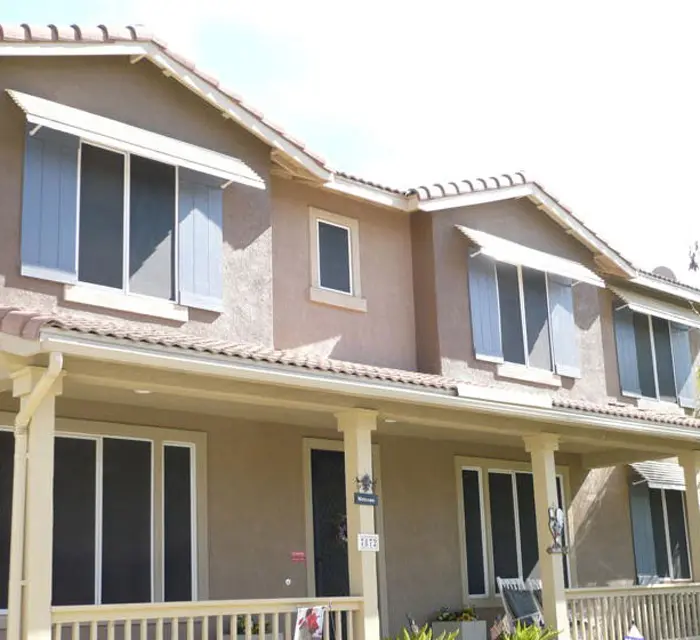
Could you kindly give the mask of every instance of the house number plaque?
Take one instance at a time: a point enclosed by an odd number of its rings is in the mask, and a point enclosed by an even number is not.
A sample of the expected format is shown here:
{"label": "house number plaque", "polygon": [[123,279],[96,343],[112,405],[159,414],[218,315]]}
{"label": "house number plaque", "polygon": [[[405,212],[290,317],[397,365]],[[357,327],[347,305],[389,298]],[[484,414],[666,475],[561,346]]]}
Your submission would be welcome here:
{"label": "house number plaque", "polygon": [[358,533],[358,551],[379,552],[379,534]]}

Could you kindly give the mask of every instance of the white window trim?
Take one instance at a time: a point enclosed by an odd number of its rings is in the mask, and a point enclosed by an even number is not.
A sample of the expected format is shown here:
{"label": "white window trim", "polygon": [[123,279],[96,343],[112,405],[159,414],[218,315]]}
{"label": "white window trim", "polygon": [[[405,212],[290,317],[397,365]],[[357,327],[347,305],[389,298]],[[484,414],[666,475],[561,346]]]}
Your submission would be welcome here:
{"label": "white window trim", "polygon": [[[657,489],[660,491],[664,529],[666,554],[667,554],[667,564],[670,576],[664,579],[674,582],[683,581],[688,581],[690,578],[681,578],[675,576],[671,546],[666,493],[667,489]],[[685,501],[685,495],[683,495],[681,500],[683,514],[685,535],[686,539],[686,550],[688,558],[688,567],[692,572],[692,563],[690,555],[690,541],[688,533],[688,525]]]}
{"label": "white window trim", "polygon": [[[501,602],[500,597],[496,592],[491,518],[488,479],[489,472],[512,474],[519,473],[532,473],[531,463],[526,462],[481,458],[455,456],[455,471],[457,487],[458,505],[457,513],[460,538],[460,559],[463,606],[477,605],[482,606],[500,606]],[[468,571],[466,551],[466,531],[462,479],[462,470],[479,471],[481,505],[482,545],[485,557],[484,566],[486,591],[486,595],[470,595],[468,591]],[[562,500],[562,509],[568,514],[568,508],[570,492],[569,470],[567,466],[555,465],[557,479],[561,482]],[[572,587],[576,585],[575,568],[575,558],[569,554],[564,557],[568,571],[569,582]],[[567,514],[565,532],[567,546],[573,549],[574,541],[573,528],[568,525]],[[521,551],[519,547],[519,528],[516,497],[514,502],[516,522],[516,535],[518,539],[518,565],[521,572]]]}
{"label": "white window trim", "polygon": [[[152,524],[151,528],[152,550],[151,564],[152,601],[161,603],[164,599],[164,548],[163,519],[153,519],[156,508],[161,514],[164,508],[163,455],[165,445],[189,446],[194,449],[191,461],[191,471],[194,477],[191,494],[196,508],[192,510],[193,567],[192,600],[207,600],[209,596],[207,477],[207,433],[175,429],[62,418],[56,418],[56,436],[92,439],[98,440],[98,459],[101,455],[100,440],[104,437],[146,441],[152,442]],[[0,411],[0,429],[13,431],[14,414]],[[96,512],[96,529],[101,526],[101,504],[97,503],[100,512]],[[100,588],[97,583],[99,563],[95,566],[96,589]],[[96,543],[96,554],[101,552]],[[96,466],[98,477],[100,467]],[[154,455],[158,449],[160,456]],[[101,538],[96,538],[97,544]]]}
{"label": "white window trim", "polygon": [[[636,404],[639,408],[657,410],[671,410],[672,412],[685,413],[679,405],[680,399],[678,396],[676,381],[675,363],[672,342],[671,346],[672,372],[672,380],[676,395],[676,401],[671,401],[661,398],[659,390],[659,382],[656,347],[653,329],[653,316],[632,310],[633,314],[642,316],[646,316],[652,357],[652,366],[654,379],[655,393],[654,397],[646,396],[641,393],[641,379],[640,382],[640,394],[625,391],[621,391],[621,396],[636,399]],[[671,326],[671,322],[667,319],[656,316],[660,320],[666,322],[668,326],[670,337]]]}
{"label": "white window trim", "polygon": [[[80,139],[78,147],[77,179],[76,246],[75,259],[76,277],[79,278],[81,202],[82,160],[82,148],[86,145],[124,156],[123,210],[122,288],[115,288],[78,281],[76,285],[64,285],[64,301],[117,310],[135,314],[187,323],[189,319],[188,308],[180,305],[174,300],[132,293],[129,288],[130,208],[131,183],[130,178],[132,153],[118,148],[102,145]],[[175,194],[173,244],[173,283],[176,300],[179,294],[179,166],[172,165],[175,171],[174,184]]]}
{"label": "white window trim", "polygon": [[[522,269],[522,265],[510,265],[516,268],[518,283],[519,304],[521,316],[521,326],[523,342],[523,347],[525,364],[510,362],[501,357],[483,356],[475,355],[475,359],[494,363],[498,365],[496,372],[499,377],[506,378],[558,388],[562,386],[561,375],[556,373],[556,369],[549,292],[549,273],[535,269],[531,269],[543,274],[545,279],[546,301],[548,323],[549,350],[551,367],[547,369],[532,366],[529,362],[526,316],[526,310]],[[498,321],[501,328],[501,342],[503,339],[503,332],[501,320],[500,289],[497,266],[500,262],[493,259],[498,306]]]}
{"label": "white window trim", "polygon": [[[367,302],[362,296],[360,258],[359,222],[355,219],[346,217],[310,206],[309,211],[310,245],[311,271],[310,301],[360,312],[367,312]],[[321,286],[320,261],[320,251],[318,227],[321,222],[348,230],[350,282],[351,293],[349,293]]]}

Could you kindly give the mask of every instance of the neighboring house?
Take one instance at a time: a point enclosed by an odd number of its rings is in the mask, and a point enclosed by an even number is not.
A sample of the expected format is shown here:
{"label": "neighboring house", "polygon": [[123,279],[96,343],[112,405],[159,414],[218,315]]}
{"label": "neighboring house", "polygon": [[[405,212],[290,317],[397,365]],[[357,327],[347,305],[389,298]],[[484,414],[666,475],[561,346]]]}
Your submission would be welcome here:
{"label": "neighboring house", "polygon": [[[663,621],[667,633],[698,635],[700,574],[700,504],[696,490],[684,492],[700,480],[700,420],[694,417],[700,290],[637,269],[538,184],[520,173],[399,191],[338,172],[234,94],[138,27],[115,30],[0,25],[0,461],[0,608],[6,610],[8,639],[80,637],[211,637],[291,634],[295,606],[328,605],[327,636],[374,640],[403,626],[408,614],[425,621],[442,606],[474,605],[488,619],[501,609],[496,577],[541,577],[546,619],[567,638],[569,619],[599,638],[591,620],[602,611],[621,628],[634,617],[651,639]],[[550,554],[549,508],[560,506],[566,514],[566,555]],[[354,503],[364,474],[376,481],[377,507]],[[673,613],[680,602],[691,613],[680,621]],[[653,589],[640,586],[661,581],[672,584]]]}

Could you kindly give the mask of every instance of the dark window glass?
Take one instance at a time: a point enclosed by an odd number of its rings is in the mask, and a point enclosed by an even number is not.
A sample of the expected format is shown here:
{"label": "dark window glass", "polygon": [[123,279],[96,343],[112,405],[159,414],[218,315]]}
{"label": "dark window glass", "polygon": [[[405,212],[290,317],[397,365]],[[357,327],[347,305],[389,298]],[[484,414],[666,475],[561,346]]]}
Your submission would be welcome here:
{"label": "dark window glass", "polygon": [[645,315],[634,313],[633,319],[639,376],[641,390],[641,394],[646,397],[656,398],[656,388],[655,383],[652,352],[649,327],[649,318]]}
{"label": "dark window glass", "polygon": [[675,401],[676,397],[676,393],[671,346],[669,325],[668,321],[656,317],[652,317],[652,324],[654,339],[659,392],[659,396],[662,398]]}
{"label": "dark window glass", "polygon": [[124,155],[87,145],[82,145],[80,176],[79,249],[79,281],[117,288],[123,288],[123,230],[124,208]]}
{"label": "dark window glass", "polygon": [[8,592],[11,522],[12,494],[14,459],[14,434],[10,431],[0,431],[0,609],[7,609],[8,603]]}
{"label": "dark window glass", "polygon": [[[566,516],[566,510],[564,507],[562,480],[560,476],[557,476],[556,482],[557,484],[557,490],[558,506],[564,510]],[[565,582],[565,586],[569,589],[569,573],[568,562],[566,556],[564,556],[563,561],[563,565]],[[567,543],[566,528],[562,536],[562,543],[565,547]]]}
{"label": "dark window glass", "polygon": [[54,605],[79,605],[95,603],[95,529],[96,507],[96,441],[85,439],[59,437],[55,439],[54,464],[53,582],[52,597]]}
{"label": "dark window glass", "polygon": [[131,156],[130,181],[129,284],[130,290],[137,293],[168,299],[174,299],[174,235],[175,213],[175,167],[136,156]]}
{"label": "dark window glass", "polygon": [[512,363],[525,364],[525,356],[523,342],[523,330],[517,267],[503,263],[497,263],[496,267],[497,271],[499,302],[503,352],[504,360]]}
{"label": "dark window glass", "polygon": [[102,602],[107,604],[114,603],[135,603],[151,601],[151,442],[105,438],[103,446],[103,503]]}
{"label": "dark window glass", "polygon": [[538,562],[538,548],[536,514],[534,500],[534,491],[533,476],[528,473],[516,473],[516,483],[518,503],[518,515],[520,531],[522,567],[522,576],[525,580],[530,577]]}
{"label": "dark window glass", "polygon": [[350,234],[349,229],[324,222],[318,220],[319,265],[320,273],[320,283],[322,287],[347,293],[351,293],[351,271],[349,246]]}
{"label": "dark window glass", "polygon": [[649,489],[651,517],[657,568],[657,575],[660,577],[670,577],[670,569],[668,565],[668,552],[665,528],[665,522],[661,494],[661,490],[655,489]]}
{"label": "dark window glass", "polygon": [[512,477],[510,474],[489,472],[489,496],[491,519],[491,530],[493,549],[495,577],[506,578],[518,578],[518,564],[516,544],[514,507]]}
{"label": "dark window glass", "polygon": [[483,543],[482,534],[481,498],[478,472],[473,470],[462,470],[462,477],[464,508],[466,539],[466,549],[468,572],[468,592],[472,595],[482,595],[486,593],[484,574]]}
{"label": "dark window glass", "polygon": [[166,601],[188,601],[192,599],[192,523],[191,448],[179,446],[164,446],[164,592]]}
{"label": "dark window glass", "polygon": [[668,519],[669,539],[671,556],[673,567],[672,575],[674,579],[689,579],[690,575],[685,518],[683,500],[684,496],[683,492],[670,490],[665,492],[667,515]]}
{"label": "dark window glass", "polygon": [[547,296],[546,277],[543,272],[523,267],[522,268],[523,288],[525,304],[526,328],[528,346],[528,362],[530,366],[545,369],[552,370],[549,328],[549,320]]}

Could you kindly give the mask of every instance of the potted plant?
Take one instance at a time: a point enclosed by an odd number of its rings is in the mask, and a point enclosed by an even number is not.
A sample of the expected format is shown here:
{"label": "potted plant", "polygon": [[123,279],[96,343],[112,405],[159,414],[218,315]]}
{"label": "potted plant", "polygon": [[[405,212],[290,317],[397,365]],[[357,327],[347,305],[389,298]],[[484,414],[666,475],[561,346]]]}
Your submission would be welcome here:
{"label": "potted plant", "polygon": [[458,610],[451,610],[447,608],[442,608],[439,612],[435,620],[432,625],[434,633],[438,635],[444,632],[449,633],[459,631],[459,640],[486,640],[487,634],[487,627],[485,621],[479,620],[474,608],[466,608]]}
{"label": "potted plant", "polygon": [[[246,636],[246,620],[244,615],[238,617],[237,622],[237,640],[245,640]],[[251,616],[251,637],[255,640],[259,640],[261,630],[258,616]],[[265,621],[264,636],[265,640],[282,640],[282,632],[276,638],[271,632],[273,628],[269,619]]]}

